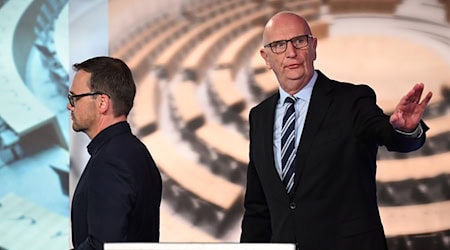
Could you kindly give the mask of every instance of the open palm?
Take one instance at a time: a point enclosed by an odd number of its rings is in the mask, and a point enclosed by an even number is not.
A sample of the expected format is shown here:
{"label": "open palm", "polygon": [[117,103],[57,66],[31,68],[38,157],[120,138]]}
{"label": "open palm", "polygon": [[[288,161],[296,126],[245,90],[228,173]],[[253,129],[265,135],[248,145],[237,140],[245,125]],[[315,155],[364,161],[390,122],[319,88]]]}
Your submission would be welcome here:
{"label": "open palm", "polygon": [[429,92],[422,101],[421,98],[424,88],[424,83],[419,83],[414,86],[400,101],[396,107],[393,114],[390,117],[390,122],[393,127],[398,130],[406,132],[410,132],[414,130],[418,125],[422,117],[424,111],[430,100],[431,100],[432,94],[433,93]]}

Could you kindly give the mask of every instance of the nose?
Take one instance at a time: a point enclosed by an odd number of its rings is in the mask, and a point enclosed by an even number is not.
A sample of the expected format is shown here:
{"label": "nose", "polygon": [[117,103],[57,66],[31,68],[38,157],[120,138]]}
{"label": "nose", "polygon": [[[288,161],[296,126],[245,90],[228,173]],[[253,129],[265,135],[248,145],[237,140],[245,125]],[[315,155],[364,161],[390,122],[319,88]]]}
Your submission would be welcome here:
{"label": "nose", "polygon": [[68,101],[66,107],[69,111],[73,111],[71,110],[74,108]]}
{"label": "nose", "polygon": [[286,46],[287,46],[286,51],[286,56],[289,57],[296,57],[297,53],[297,52],[296,48],[292,45],[292,42],[288,42]]}

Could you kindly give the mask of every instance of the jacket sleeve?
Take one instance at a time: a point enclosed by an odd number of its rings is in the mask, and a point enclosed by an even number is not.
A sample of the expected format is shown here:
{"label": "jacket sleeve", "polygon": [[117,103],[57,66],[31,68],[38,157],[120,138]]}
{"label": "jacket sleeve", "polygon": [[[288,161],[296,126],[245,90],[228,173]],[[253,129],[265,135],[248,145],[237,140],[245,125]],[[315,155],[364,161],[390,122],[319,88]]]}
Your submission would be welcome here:
{"label": "jacket sleeve", "polygon": [[[389,116],[385,114],[376,104],[376,96],[374,91],[369,86],[363,85],[359,85],[357,90],[354,108],[356,110],[355,115],[355,120],[357,123],[357,127],[361,134],[367,138],[373,138],[379,146],[384,145],[389,151],[406,152],[410,152],[419,149],[424,144],[426,137],[424,133],[419,137],[411,137],[398,132],[393,128],[389,121]],[[428,128],[425,123],[421,122],[422,127],[425,133]]]}
{"label": "jacket sleeve", "polygon": [[[250,136],[250,158],[247,171],[247,183],[244,201],[244,206],[245,210],[242,222],[242,229],[240,241],[243,242],[270,242],[272,233],[270,215],[265,196],[258,174],[252,159],[254,157],[252,149],[252,136]],[[250,114],[250,135],[252,134],[252,111]]]}
{"label": "jacket sleeve", "polygon": [[247,187],[244,202],[245,211],[242,223],[242,231],[240,241],[243,242],[271,242],[271,232],[270,215],[263,191],[256,172],[255,168],[250,161],[248,168],[247,179]]}

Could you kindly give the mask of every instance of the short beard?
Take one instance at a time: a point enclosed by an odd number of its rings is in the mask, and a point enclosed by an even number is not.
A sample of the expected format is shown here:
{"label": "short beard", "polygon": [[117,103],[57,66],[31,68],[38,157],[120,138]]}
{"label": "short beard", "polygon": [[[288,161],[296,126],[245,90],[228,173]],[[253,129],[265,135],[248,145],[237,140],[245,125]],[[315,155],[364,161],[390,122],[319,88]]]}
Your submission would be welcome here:
{"label": "short beard", "polygon": [[86,130],[86,128],[81,127],[77,127],[74,122],[72,125],[72,129],[76,132],[85,132]]}

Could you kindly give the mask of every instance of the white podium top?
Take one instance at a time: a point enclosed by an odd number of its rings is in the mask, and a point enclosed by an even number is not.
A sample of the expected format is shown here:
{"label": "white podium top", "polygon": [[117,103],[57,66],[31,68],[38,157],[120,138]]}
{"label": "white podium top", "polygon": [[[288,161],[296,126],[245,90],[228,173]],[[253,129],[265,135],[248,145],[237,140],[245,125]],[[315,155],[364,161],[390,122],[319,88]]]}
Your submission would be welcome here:
{"label": "white podium top", "polygon": [[106,250],[295,250],[295,244],[263,243],[105,243],[104,248]]}

